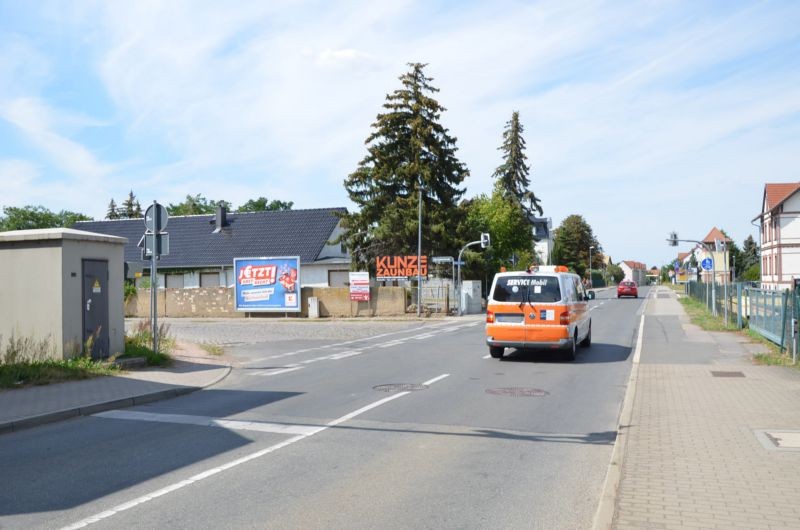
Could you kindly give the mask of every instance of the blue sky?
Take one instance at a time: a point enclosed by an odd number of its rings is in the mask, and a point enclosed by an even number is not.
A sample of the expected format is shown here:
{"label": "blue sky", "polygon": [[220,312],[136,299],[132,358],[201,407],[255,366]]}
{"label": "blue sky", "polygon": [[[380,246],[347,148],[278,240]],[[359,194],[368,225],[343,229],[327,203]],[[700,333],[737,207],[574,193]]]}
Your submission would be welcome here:
{"label": "blue sky", "polygon": [[54,211],[67,209],[102,219],[111,198],[122,202],[131,188],[142,202],[178,203],[189,193],[239,204],[260,196],[294,202],[296,208],[351,206],[341,183],[365,154],[364,141],[387,93],[396,89],[407,62],[424,62],[446,110],[441,121],[458,140],[458,156],[470,169],[466,197],[490,192],[504,125],[516,109],[525,128],[533,189],[556,226],[569,214],[583,214],[611,259],[662,265],[677,253],[663,241],[673,229],[684,239],[702,239],[713,225],[725,229],[738,243],[758,230],[749,223],[760,211],[764,182],[800,182],[800,3],[717,1],[569,2],[298,1],[208,2],[195,1],[71,2],[0,2],[0,206],[42,205]]}

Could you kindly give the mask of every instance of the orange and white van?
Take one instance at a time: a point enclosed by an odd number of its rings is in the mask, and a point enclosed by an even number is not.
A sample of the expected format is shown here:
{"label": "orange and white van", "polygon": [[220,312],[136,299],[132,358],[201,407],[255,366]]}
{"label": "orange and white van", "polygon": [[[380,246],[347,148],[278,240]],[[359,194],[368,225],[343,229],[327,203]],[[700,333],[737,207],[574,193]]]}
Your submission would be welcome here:
{"label": "orange and white van", "polygon": [[556,349],[565,350],[569,359],[574,360],[578,343],[588,347],[591,343],[591,320],[587,301],[594,298],[594,292],[585,290],[578,275],[571,273],[563,266],[545,266],[522,271],[496,273],[487,302],[486,327],[486,339],[492,358],[502,358],[505,348],[532,349]]}

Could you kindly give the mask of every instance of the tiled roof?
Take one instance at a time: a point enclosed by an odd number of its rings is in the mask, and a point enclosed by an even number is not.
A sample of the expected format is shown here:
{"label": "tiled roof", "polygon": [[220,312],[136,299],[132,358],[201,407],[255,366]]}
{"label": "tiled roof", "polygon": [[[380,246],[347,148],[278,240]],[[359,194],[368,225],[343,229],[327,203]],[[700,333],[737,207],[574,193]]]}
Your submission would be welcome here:
{"label": "tiled roof", "polygon": [[772,210],[785,200],[800,188],[800,183],[767,183],[765,186],[765,193],[767,209]]}
{"label": "tiled roof", "polygon": [[794,194],[800,187],[800,182],[794,183],[766,183],[762,203],[762,212],[751,220],[755,221],[762,218],[766,213],[774,210]]}
{"label": "tiled roof", "polygon": [[[169,268],[223,266],[231,266],[234,258],[277,256],[299,256],[302,264],[312,263],[317,260],[326,243],[330,240],[339,220],[335,213],[346,212],[345,208],[314,209],[239,213],[227,213],[227,221],[223,230],[215,234],[215,214],[169,217],[165,231],[169,233],[170,253],[159,260],[159,267]],[[125,249],[125,261],[141,262],[141,250],[136,246],[145,232],[144,219],[117,220],[77,222],[73,228],[86,231],[129,238]]]}
{"label": "tiled roof", "polygon": [[706,237],[702,241],[705,243],[713,243],[717,240],[728,242],[732,241],[722,233],[717,227],[713,227]]}
{"label": "tiled roof", "polygon": [[646,265],[643,263],[635,261],[629,260],[623,260],[623,261],[626,265],[632,269],[646,269]]}
{"label": "tiled roof", "polygon": [[687,252],[683,252],[678,254],[678,261],[682,263],[686,258],[690,256],[691,253]]}

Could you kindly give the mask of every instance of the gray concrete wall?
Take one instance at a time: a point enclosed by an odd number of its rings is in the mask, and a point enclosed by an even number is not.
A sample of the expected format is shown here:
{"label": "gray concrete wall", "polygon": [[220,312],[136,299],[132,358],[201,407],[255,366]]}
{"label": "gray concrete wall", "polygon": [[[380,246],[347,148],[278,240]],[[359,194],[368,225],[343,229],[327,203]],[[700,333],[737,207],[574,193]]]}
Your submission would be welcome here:
{"label": "gray concrete wall", "polygon": [[52,341],[52,356],[60,358],[63,341],[62,330],[61,247],[61,240],[48,240],[44,241],[17,241],[0,243],[0,278],[4,278],[0,285],[0,334],[2,338],[0,345],[0,359],[2,359],[8,342],[11,337],[41,341],[48,340]]}
{"label": "gray concrete wall", "polygon": [[[301,317],[308,317],[308,297],[318,297],[321,317],[389,316],[404,314],[406,306],[405,289],[401,287],[391,287],[371,288],[371,302],[350,302],[348,288],[303,287],[301,294]],[[247,312],[238,312],[234,310],[234,288],[216,288],[162,289],[157,290],[158,313],[159,317],[222,317],[243,318],[247,316]],[[136,296],[129,301],[126,307],[126,316],[146,318],[150,316],[150,289],[139,289]],[[273,313],[282,317],[285,313]],[[297,312],[289,314],[297,316]]]}
{"label": "gray concrete wall", "polygon": [[82,341],[83,296],[82,285],[82,260],[87,259],[104,260],[108,262],[109,278],[108,282],[109,318],[109,346],[111,355],[124,352],[124,244],[120,244],[74,239],[65,239],[62,252],[62,279],[63,293],[62,300],[63,322],[63,342],[67,351],[71,345],[80,345]]}

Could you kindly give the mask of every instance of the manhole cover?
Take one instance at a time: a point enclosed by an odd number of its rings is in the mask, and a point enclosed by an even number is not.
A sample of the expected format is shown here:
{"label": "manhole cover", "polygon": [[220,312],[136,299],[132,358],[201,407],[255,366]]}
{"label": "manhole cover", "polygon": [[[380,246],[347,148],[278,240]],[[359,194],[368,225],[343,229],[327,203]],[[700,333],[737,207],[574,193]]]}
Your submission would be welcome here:
{"label": "manhole cover", "polygon": [[549,392],[540,389],[532,388],[507,387],[503,388],[486,389],[487,394],[508,396],[511,397],[541,397],[549,395]]}
{"label": "manhole cover", "polygon": [[669,299],[670,297],[670,295],[668,294],[658,294],[657,297],[660,298],[665,299]]}
{"label": "manhole cover", "polygon": [[743,372],[737,371],[711,371],[712,377],[725,377],[729,378],[734,377],[745,377]]}
{"label": "manhole cover", "polygon": [[385,384],[374,386],[373,390],[385,392],[389,393],[396,392],[416,391],[421,390],[425,390],[429,386],[421,384],[399,383],[393,384]]}

